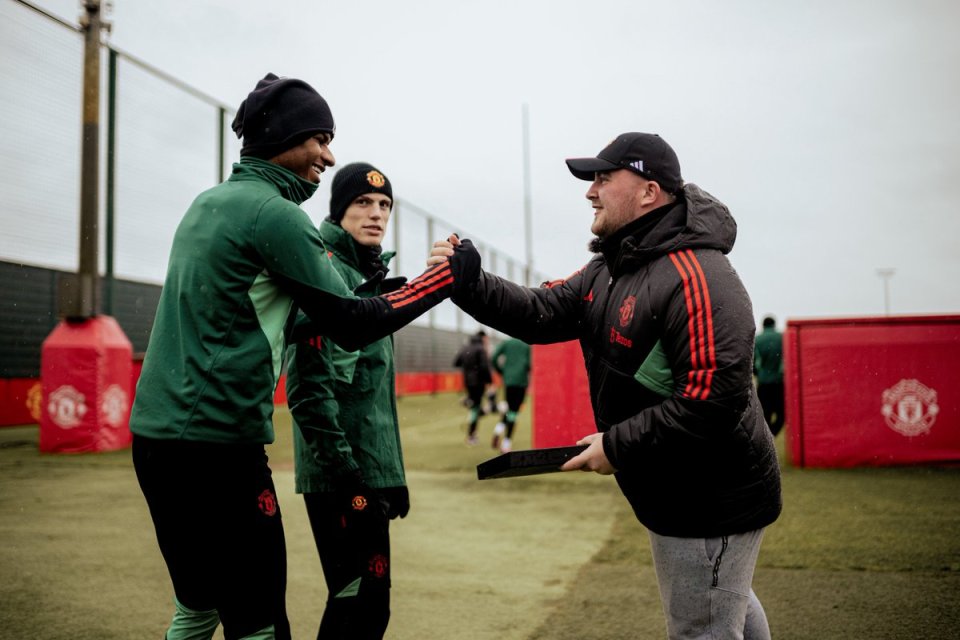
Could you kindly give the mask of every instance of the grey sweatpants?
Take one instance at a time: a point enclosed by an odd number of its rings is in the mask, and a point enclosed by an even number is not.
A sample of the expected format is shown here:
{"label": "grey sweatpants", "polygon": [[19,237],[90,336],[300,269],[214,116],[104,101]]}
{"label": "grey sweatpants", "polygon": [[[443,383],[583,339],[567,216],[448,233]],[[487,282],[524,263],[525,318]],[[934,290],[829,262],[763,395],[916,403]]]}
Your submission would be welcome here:
{"label": "grey sweatpants", "polygon": [[676,640],[769,640],[771,636],[763,608],[751,587],[753,575],[763,535],[763,528],[754,531],[717,538],[682,538],[662,536],[648,530],[669,639]]}

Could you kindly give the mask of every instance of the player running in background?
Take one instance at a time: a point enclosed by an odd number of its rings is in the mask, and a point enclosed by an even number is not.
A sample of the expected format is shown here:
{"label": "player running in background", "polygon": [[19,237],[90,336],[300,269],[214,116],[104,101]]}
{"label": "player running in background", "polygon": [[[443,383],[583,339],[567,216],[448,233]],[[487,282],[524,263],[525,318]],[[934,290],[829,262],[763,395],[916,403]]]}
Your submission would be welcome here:
{"label": "player running in background", "polygon": [[513,435],[518,414],[524,401],[529,383],[529,377],[531,366],[531,349],[529,345],[515,338],[510,338],[500,343],[495,349],[491,359],[492,367],[502,378],[505,391],[506,408],[501,417],[501,421],[495,426],[492,446],[504,453],[511,451]]}

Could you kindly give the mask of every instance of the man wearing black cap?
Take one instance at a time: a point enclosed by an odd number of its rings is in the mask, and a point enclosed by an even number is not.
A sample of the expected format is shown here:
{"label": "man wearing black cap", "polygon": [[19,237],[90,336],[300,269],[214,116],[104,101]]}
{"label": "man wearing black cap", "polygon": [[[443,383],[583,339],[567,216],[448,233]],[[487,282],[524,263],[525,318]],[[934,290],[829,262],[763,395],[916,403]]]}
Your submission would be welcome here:
{"label": "man wearing black cap", "polygon": [[[533,344],[579,339],[583,351],[597,430],[579,441],[589,447],[567,462],[562,469],[613,474],[640,522],[648,529],[669,638],[770,638],[764,611],[750,586],[764,528],[776,520],[782,507],[777,456],[752,383],[753,315],[750,299],[726,255],[733,247],[737,227],[726,206],[693,184],[684,184],[676,154],[660,136],[645,133],[619,135],[594,158],[568,159],[567,164],[574,176],[592,183],[585,195],[593,207],[593,258],[571,278],[527,289],[482,271],[477,282],[455,293],[453,300],[480,322]],[[436,244],[429,265],[452,253],[456,239]]]}
{"label": "man wearing black cap", "polygon": [[[287,398],[294,421],[295,490],[303,496],[323,570],[328,596],[317,638],[321,640],[355,639],[370,640],[382,638],[390,618],[391,563],[389,520],[407,515],[409,506],[396,405],[393,336],[385,337],[351,353],[321,336],[308,333],[288,350]],[[403,283],[404,278],[385,278],[393,252],[383,252],[381,246],[393,206],[392,184],[386,175],[368,163],[351,163],[339,169],[332,182],[329,216],[321,222],[320,232],[334,268],[358,295],[369,296],[394,290]]]}
{"label": "man wearing black cap", "polygon": [[267,74],[240,106],[232,128],[245,142],[229,180],[198,195],[181,220],[173,240],[167,272],[130,419],[134,465],[174,587],[175,612],[167,632],[167,640],[210,638],[221,622],[226,640],[290,638],[285,610],[286,558],[281,516],[263,446],[273,441],[272,398],[281,369],[286,329],[295,306],[301,308],[323,332],[347,349],[355,349],[395,331],[446,297],[480,262],[473,248],[460,253],[446,270],[433,268],[389,295],[357,299],[332,267],[318,232],[299,205],[313,194],[323,172],[335,162],[328,146],[335,133],[334,120],[325,100],[304,81]]}

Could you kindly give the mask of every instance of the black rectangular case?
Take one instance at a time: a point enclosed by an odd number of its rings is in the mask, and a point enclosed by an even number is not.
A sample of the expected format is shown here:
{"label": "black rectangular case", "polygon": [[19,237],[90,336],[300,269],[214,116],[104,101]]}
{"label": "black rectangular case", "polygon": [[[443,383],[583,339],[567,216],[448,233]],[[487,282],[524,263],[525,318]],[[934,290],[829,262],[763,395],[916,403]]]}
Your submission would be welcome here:
{"label": "black rectangular case", "polygon": [[576,445],[572,446],[523,450],[514,451],[500,455],[477,465],[477,473],[480,480],[486,479],[533,475],[560,471],[562,464],[586,449],[588,445]]}

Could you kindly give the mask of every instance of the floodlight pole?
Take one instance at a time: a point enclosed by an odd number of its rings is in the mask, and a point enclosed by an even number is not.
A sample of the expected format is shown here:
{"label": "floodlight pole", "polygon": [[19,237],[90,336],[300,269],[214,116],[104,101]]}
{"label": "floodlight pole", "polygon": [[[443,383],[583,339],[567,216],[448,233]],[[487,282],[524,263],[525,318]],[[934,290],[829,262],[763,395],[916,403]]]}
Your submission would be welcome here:
{"label": "floodlight pole", "polygon": [[890,315],[890,300],[889,281],[895,273],[895,268],[879,268],[875,270],[877,274],[883,280],[884,292],[884,309],[885,315]]}
{"label": "floodlight pole", "polygon": [[525,260],[526,264],[524,278],[524,284],[532,287],[533,273],[532,228],[532,205],[530,167],[529,115],[528,103],[523,103],[522,108],[523,165],[524,209]]}

